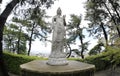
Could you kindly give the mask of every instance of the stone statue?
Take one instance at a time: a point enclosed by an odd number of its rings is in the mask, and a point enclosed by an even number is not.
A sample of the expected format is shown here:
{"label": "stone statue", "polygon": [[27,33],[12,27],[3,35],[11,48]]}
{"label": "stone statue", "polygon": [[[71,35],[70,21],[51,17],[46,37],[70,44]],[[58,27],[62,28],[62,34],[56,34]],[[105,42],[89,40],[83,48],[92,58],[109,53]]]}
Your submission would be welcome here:
{"label": "stone statue", "polygon": [[52,65],[63,65],[68,64],[67,60],[66,59],[66,53],[64,53],[64,47],[66,43],[64,42],[66,42],[65,39],[66,32],[65,29],[66,21],[65,23],[65,18],[64,14],[63,17],[61,16],[62,12],[60,8],[58,8],[57,11],[57,15],[53,17],[52,22],[53,23],[52,26],[53,31],[52,40],[52,44],[51,53],[49,57],[49,59],[47,63],[47,64]]}

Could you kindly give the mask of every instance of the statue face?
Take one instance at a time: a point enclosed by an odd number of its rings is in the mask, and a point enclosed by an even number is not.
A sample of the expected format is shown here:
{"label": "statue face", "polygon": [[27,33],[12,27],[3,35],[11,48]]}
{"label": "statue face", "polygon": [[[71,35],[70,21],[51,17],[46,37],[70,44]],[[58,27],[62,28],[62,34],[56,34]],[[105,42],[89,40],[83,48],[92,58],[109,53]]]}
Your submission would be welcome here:
{"label": "statue face", "polygon": [[57,10],[57,15],[61,15],[62,13],[61,9],[59,7]]}

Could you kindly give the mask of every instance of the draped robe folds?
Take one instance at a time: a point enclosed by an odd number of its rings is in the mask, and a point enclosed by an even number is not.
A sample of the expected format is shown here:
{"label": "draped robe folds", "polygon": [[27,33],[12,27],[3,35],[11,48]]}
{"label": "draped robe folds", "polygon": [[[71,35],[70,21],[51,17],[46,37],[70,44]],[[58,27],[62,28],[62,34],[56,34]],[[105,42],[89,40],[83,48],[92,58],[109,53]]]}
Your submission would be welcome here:
{"label": "draped robe folds", "polygon": [[64,50],[65,40],[65,32],[64,21],[63,17],[58,16],[54,16],[52,21],[53,25],[52,29],[53,28],[52,42],[52,48],[50,57],[53,58],[65,58],[65,54],[63,50]]}

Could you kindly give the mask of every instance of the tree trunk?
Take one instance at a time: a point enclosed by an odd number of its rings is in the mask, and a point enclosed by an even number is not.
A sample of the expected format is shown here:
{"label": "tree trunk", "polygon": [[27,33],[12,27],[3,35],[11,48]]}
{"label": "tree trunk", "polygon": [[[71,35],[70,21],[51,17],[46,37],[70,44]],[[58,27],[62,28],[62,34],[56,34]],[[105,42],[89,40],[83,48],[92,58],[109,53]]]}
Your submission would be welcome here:
{"label": "tree trunk", "polygon": [[0,3],[2,3],[2,0],[0,0]]}
{"label": "tree trunk", "polygon": [[108,46],[108,38],[107,33],[103,25],[105,24],[101,22],[100,27],[102,28],[104,35],[104,37],[106,41],[106,46]]}
{"label": "tree trunk", "polygon": [[69,43],[67,43],[68,47],[70,50],[69,55],[66,57],[69,58],[71,56],[72,52],[72,50]]}
{"label": "tree trunk", "polygon": [[9,39],[9,43],[10,47],[9,45],[10,49],[9,47],[10,53],[12,51],[11,47],[12,43],[12,41],[13,40]]}
{"label": "tree trunk", "polygon": [[81,35],[79,33],[79,37],[81,44],[82,47],[81,52],[81,58],[84,59],[84,54],[83,56],[84,48],[83,39]]}
{"label": "tree trunk", "polygon": [[33,32],[32,30],[31,35],[29,41],[29,46],[28,53],[28,57],[30,54],[32,41]]}
{"label": "tree trunk", "polygon": [[117,15],[120,21],[120,16],[118,12],[116,7],[114,5],[112,0],[109,0],[109,1],[111,4]]}
{"label": "tree trunk", "polygon": [[105,3],[103,1],[103,3],[107,10],[110,15],[110,16],[114,23],[117,31],[118,33],[119,38],[120,36],[120,31],[115,20],[112,15],[109,9]]}
{"label": "tree trunk", "polygon": [[7,50],[11,52],[13,50],[11,48],[12,44],[12,40],[10,36],[8,34],[8,46],[7,44],[8,48]]}
{"label": "tree trunk", "polygon": [[3,76],[9,76],[8,74],[8,70],[7,72],[6,68],[3,57],[3,50],[2,46],[3,34],[4,25],[9,15],[13,9],[16,5],[18,2],[19,4],[19,0],[12,0],[6,7],[5,9],[0,16],[0,72],[1,70],[0,74],[1,72]]}
{"label": "tree trunk", "polygon": [[37,25],[35,27],[35,23],[33,23],[33,26],[31,31],[31,35],[29,41],[29,46],[28,53],[28,57],[30,54],[31,48],[32,40],[34,29]]}
{"label": "tree trunk", "polygon": [[20,54],[20,44],[21,36],[22,26],[20,26],[20,28],[18,36],[18,40],[17,44],[18,42],[17,49],[17,54]]}

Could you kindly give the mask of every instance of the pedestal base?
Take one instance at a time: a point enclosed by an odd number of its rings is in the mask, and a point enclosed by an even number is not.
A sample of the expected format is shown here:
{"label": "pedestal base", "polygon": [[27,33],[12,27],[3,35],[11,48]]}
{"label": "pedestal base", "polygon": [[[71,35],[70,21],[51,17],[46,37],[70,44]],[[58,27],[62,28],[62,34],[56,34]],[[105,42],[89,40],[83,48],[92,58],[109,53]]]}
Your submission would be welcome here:
{"label": "pedestal base", "polygon": [[67,65],[68,63],[67,59],[65,58],[49,58],[49,60],[47,62],[48,65],[56,66],[61,65]]}
{"label": "pedestal base", "polygon": [[34,60],[36,61],[31,61],[31,62],[20,65],[21,71],[21,76],[94,76],[94,72],[95,66],[93,65],[88,64],[76,61],[69,61],[69,64],[68,65],[60,66],[51,66],[47,64],[46,65],[47,60],[42,61],[38,60]]}

